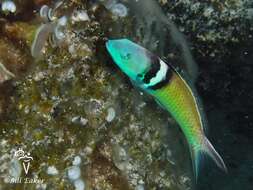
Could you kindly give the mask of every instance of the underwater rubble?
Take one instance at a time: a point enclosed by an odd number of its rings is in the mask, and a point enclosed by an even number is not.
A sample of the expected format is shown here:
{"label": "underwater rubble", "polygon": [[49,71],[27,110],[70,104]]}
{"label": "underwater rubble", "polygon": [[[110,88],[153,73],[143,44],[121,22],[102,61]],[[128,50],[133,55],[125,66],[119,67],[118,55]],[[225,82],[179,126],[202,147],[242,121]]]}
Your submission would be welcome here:
{"label": "underwater rubble", "polygon": [[[123,1],[82,1],[76,0],[58,2],[42,0],[24,1],[13,0],[16,8],[11,7],[8,13],[2,10],[0,17],[0,141],[0,189],[66,189],[87,190],[92,189],[101,190],[181,190],[194,189],[194,179],[191,169],[190,157],[186,143],[175,121],[166,113],[149,97],[135,89],[113,64],[105,50],[104,43],[115,31],[119,35],[126,36],[131,33],[131,20],[128,16],[128,8]],[[215,56],[218,61],[228,54],[227,44],[236,44],[245,39],[248,33],[244,33],[249,18],[240,14],[245,8],[238,0],[231,4],[227,1],[211,1],[204,4],[197,3],[191,4],[186,0],[167,1],[159,1],[169,18],[179,26],[179,30],[186,34],[191,42],[190,46],[196,56],[202,58]],[[31,153],[33,158],[28,175],[24,173],[21,163],[13,156],[15,151],[20,148]],[[42,179],[43,182],[25,183],[11,182],[12,177],[17,179],[27,177],[31,179]],[[123,31],[113,30],[114,24],[121,22],[126,26]],[[202,53],[203,47],[209,47],[206,51]],[[209,30],[214,22],[214,30]],[[199,13],[204,15],[200,20]],[[228,28],[218,28],[224,25]],[[212,4],[213,10],[208,6]],[[0,1],[2,6],[4,1]]]}

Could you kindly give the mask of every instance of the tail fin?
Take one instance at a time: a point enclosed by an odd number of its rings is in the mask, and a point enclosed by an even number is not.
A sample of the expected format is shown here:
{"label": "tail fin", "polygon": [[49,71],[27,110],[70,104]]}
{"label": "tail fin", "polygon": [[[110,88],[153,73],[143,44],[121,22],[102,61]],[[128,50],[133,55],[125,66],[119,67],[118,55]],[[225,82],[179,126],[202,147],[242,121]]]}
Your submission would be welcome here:
{"label": "tail fin", "polygon": [[193,170],[195,175],[196,181],[197,183],[199,168],[199,166],[204,155],[205,154],[209,155],[220,169],[221,169],[227,173],[227,168],[223,160],[216,150],[214,148],[207,138],[205,137],[204,136],[204,141],[201,146],[202,147],[197,147],[197,148],[192,146],[190,147],[192,163],[193,166]]}

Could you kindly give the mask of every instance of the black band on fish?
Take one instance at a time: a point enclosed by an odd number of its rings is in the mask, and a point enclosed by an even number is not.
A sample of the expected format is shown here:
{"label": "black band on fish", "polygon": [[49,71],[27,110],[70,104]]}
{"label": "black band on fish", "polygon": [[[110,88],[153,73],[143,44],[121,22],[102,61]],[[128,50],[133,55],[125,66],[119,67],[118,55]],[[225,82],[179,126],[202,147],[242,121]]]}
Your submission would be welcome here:
{"label": "black band on fish", "polygon": [[[166,74],[165,75],[163,79],[157,83],[153,85],[148,87],[149,89],[153,90],[157,90],[167,85],[170,81],[173,75],[173,69],[169,66],[167,66]],[[165,64],[165,63],[161,61],[160,64]]]}
{"label": "black band on fish", "polygon": [[154,78],[160,69],[160,61],[158,57],[154,55],[149,55],[149,56],[151,60],[151,68],[149,70],[144,76],[143,82],[146,84],[148,84],[152,78]]}

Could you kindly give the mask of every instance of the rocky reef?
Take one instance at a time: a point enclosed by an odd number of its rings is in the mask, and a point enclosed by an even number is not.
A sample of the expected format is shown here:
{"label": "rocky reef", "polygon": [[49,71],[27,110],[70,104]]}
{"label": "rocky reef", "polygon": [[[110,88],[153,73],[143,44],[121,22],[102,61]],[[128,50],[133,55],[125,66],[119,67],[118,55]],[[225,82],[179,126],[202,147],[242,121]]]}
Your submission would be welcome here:
{"label": "rocky reef", "polygon": [[[107,38],[132,35],[133,20],[130,16],[132,11],[128,5],[128,1],[82,1],[76,0],[58,2],[42,0],[25,1],[13,0],[15,7],[3,5],[4,1],[0,1],[2,7],[0,15],[0,137],[0,189],[71,189],[82,190],[86,189],[107,190],[153,190],[157,189],[172,190],[181,190],[194,189],[194,179],[192,175],[190,158],[187,145],[175,121],[156,104],[151,98],[134,88],[119,70],[114,65],[105,50],[104,44]],[[248,23],[252,23],[251,6],[243,1],[207,1],[203,3],[182,0],[174,1],[158,1],[170,20],[175,22],[191,43],[190,46],[197,60],[208,59],[215,59],[218,63],[231,52],[228,46],[234,46],[250,38],[249,34],[252,29]],[[24,171],[22,163],[14,155],[16,151],[21,148],[33,157],[28,174]],[[171,57],[167,53],[164,57]]]}
{"label": "rocky reef", "polygon": [[169,1],[160,1],[164,10],[167,14],[168,18],[175,22],[181,32],[185,34],[191,43],[192,48],[196,59],[214,59],[218,62],[222,62],[224,58],[230,56],[232,48],[239,45],[242,42],[252,38],[252,2],[247,0],[243,1],[239,0],[225,1],[227,0],[220,1],[212,0],[203,2],[195,1],[184,1],[178,0],[173,2],[168,0]]}
{"label": "rocky reef", "polygon": [[[140,93],[129,84],[113,65],[105,52],[104,43],[109,29],[110,23],[117,22],[117,16],[115,16],[101,4],[73,2],[59,4],[51,3],[35,14],[33,19],[26,21],[19,20],[17,16],[13,15],[15,21],[9,22],[8,17],[3,19],[2,34],[3,48],[13,56],[2,54],[1,59],[8,69],[16,75],[14,79],[3,84],[3,88],[9,88],[8,92],[1,94],[4,98],[1,110],[1,189],[13,188],[36,189],[153,189],[161,188],[166,189],[186,189],[191,187],[189,163],[187,152],[183,147],[185,143],[171,135],[171,139],[168,140],[167,126],[176,125],[167,120],[168,116],[147,97]],[[24,174],[21,163],[14,159],[13,154],[19,148],[29,152],[34,157],[28,175]],[[15,178],[43,179],[43,183],[35,183],[25,184],[11,181]],[[105,15],[108,23],[102,23]],[[66,22],[62,22],[62,18],[66,18]]]}

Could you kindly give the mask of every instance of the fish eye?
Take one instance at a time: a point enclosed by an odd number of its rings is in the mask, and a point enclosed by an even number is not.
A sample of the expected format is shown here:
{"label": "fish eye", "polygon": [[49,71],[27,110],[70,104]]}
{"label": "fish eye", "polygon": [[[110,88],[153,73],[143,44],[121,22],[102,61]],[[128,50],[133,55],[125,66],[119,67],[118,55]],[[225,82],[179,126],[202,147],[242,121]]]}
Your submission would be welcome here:
{"label": "fish eye", "polygon": [[144,77],[144,74],[142,73],[140,74],[138,74],[137,77],[141,79],[145,78]]}
{"label": "fish eye", "polygon": [[121,55],[121,58],[124,60],[129,60],[131,58],[131,54],[129,53],[125,53],[127,54]]}

